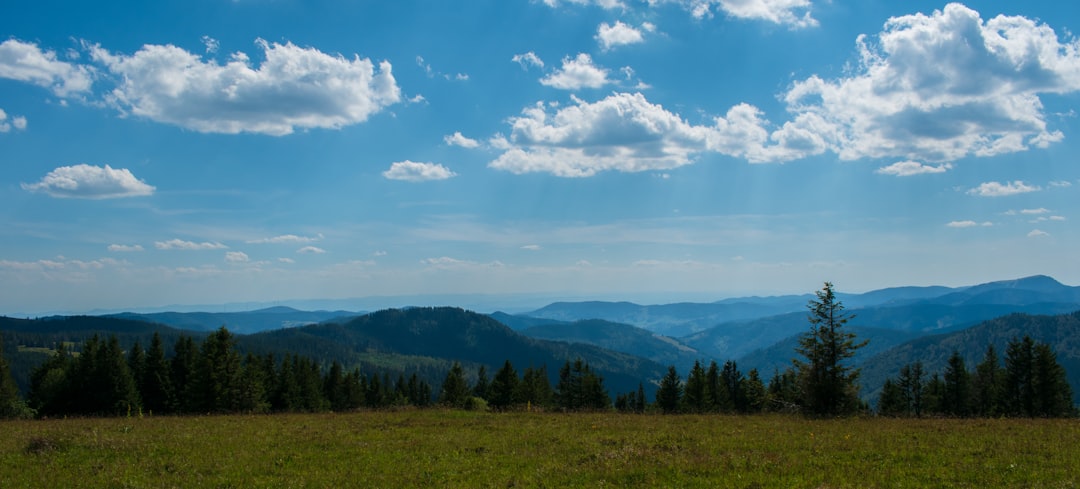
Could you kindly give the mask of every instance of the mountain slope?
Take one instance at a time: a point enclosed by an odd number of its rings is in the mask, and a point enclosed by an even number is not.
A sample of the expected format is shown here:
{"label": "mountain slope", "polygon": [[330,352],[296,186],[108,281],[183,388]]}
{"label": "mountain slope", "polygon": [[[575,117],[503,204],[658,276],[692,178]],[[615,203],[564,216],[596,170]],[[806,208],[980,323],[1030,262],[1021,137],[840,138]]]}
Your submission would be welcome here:
{"label": "mountain slope", "polygon": [[1036,341],[1049,344],[1057,354],[1058,362],[1065,368],[1074,392],[1074,399],[1080,402],[1080,310],[1069,314],[1046,315],[1012,314],[986,321],[966,329],[950,333],[919,338],[892,348],[867,359],[862,365],[863,395],[873,400],[886,378],[895,377],[902,366],[921,360],[926,372],[942,372],[950,355],[955,349],[963,357],[969,371],[982,359],[988,345],[993,345],[999,356],[1003,361],[1008,341],[1027,335]]}
{"label": "mountain slope", "polygon": [[540,340],[521,335],[490,317],[456,308],[441,307],[384,310],[361,316],[340,324],[321,324],[255,334],[242,339],[241,343],[257,352],[304,345],[312,352],[307,353],[328,362],[333,359],[352,364],[370,355],[401,355],[444,359],[486,365],[492,373],[508,359],[520,370],[530,366],[546,366],[553,381],[557,379],[558,369],[567,361],[582,358],[605,378],[605,384],[612,394],[634,390],[640,381],[648,384],[662,376],[664,367],[649,360],[589,345]]}
{"label": "mountain slope", "polygon": [[533,338],[574,343],[583,343],[648,359],[663,365],[673,365],[682,372],[687,371],[694,361],[702,358],[700,353],[670,337],[664,337],[638,327],[601,320],[584,320],[571,323],[555,323],[530,327],[520,331],[522,334]]}
{"label": "mountain slope", "polygon": [[198,312],[182,313],[176,312],[146,313],[122,313],[105,316],[161,323],[177,328],[198,331],[212,331],[224,325],[233,333],[247,334],[268,330],[295,327],[355,316],[361,314],[347,311],[301,311],[287,307],[278,306],[254,311],[222,313]]}

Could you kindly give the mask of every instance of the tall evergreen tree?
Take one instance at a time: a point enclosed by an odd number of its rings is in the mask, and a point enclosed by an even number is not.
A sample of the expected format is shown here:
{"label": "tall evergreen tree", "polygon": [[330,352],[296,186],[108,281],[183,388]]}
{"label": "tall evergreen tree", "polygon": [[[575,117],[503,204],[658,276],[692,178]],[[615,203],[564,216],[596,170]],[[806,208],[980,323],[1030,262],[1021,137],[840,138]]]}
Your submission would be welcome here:
{"label": "tall evergreen tree", "polygon": [[767,401],[767,392],[766,387],[761,379],[757,369],[751,369],[742,383],[742,391],[743,405],[742,412],[751,413],[760,413],[764,408]]}
{"label": "tall evergreen tree", "polygon": [[1074,410],[1072,399],[1072,392],[1064,368],[1057,362],[1056,355],[1048,344],[1042,343],[1037,343],[1034,348],[1033,357],[1034,377],[1033,381],[1036,394],[1034,405],[1034,414],[1043,417],[1062,417],[1072,415]]}
{"label": "tall evergreen tree", "polygon": [[518,376],[513,366],[509,360],[506,360],[502,368],[499,369],[490,385],[488,402],[493,409],[500,410],[504,410],[509,408],[518,401],[519,387],[519,381]]}
{"label": "tall evergreen tree", "polygon": [[169,369],[169,363],[165,355],[164,347],[159,333],[155,332],[152,338],[149,350],[147,351],[145,368],[139,385],[139,389],[144,409],[150,413],[166,413],[172,411],[171,399],[173,395]]}
{"label": "tall evergreen tree", "polygon": [[470,395],[470,390],[464,375],[464,371],[460,363],[454,362],[443,382],[440,392],[439,403],[449,407],[463,408]]}
{"label": "tall evergreen tree", "polygon": [[1034,372],[1034,341],[1028,336],[1024,336],[1023,339],[1010,341],[1007,346],[1005,361],[1005,405],[1008,413],[1015,416],[1026,416],[1030,417],[1035,415],[1035,406],[1036,394]]}
{"label": "tall evergreen tree", "polygon": [[519,387],[519,391],[517,395],[517,402],[523,403],[531,407],[545,408],[553,405],[554,399],[554,393],[547,372],[546,366],[535,368],[530,366],[524,370]]}
{"label": "tall evergreen tree", "polygon": [[482,364],[477,371],[477,381],[473,388],[472,394],[476,397],[486,400],[489,398],[490,382],[487,375],[486,367]]}
{"label": "tall evergreen tree", "polygon": [[235,348],[235,340],[230,332],[223,326],[203,340],[196,364],[193,397],[195,410],[210,412],[230,412],[239,410],[240,402],[239,390],[241,373],[241,362],[239,354]]}
{"label": "tall evergreen tree", "polygon": [[853,317],[844,312],[844,307],[833,290],[833,284],[825,282],[823,289],[816,292],[816,298],[810,301],[808,305],[811,330],[800,339],[797,351],[806,361],[795,360],[794,364],[801,380],[803,406],[809,413],[819,415],[838,415],[854,413],[860,407],[857,379],[860,371],[845,364],[865,342],[856,343],[854,334],[844,330],[844,325]]}
{"label": "tall evergreen tree", "polygon": [[714,412],[731,410],[734,406],[730,394],[723,384],[721,378],[720,368],[714,359],[710,364],[705,376],[705,396],[709,411]]}
{"label": "tall evergreen tree", "polygon": [[694,364],[688,375],[684,390],[684,395],[682,401],[685,411],[697,413],[704,412],[709,409],[709,403],[707,397],[707,386],[706,371],[699,361],[695,360]]}
{"label": "tall evergreen tree", "polygon": [[738,368],[736,362],[729,360],[724,363],[720,375],[721,385],[720,389],[722,393],[721,398],[728,401],[720,406],[722,412],[744,411],[746,406],[746,400],[743,385],[744,379],[742,374]]}
{"label": "tall evergreen tree", "polygon": [[0,419],[9,418],[27,418],[33,416],[33,412],[22,398],[19,392],[18,387],[12,376],[10,366],[4,355],[4,346],[2,336],[0,336]]}
{"label": "tall evergreen tree", "polygon": [[29,399],[30,405],[38,414],[48,416],[68,413],[73,396],[72,389],[75,362],[64,343],[60,342],[57,346],[56,352],[31,373]]}
{"label": "tall evergreen tree", "polygon": [[924,397],[925,383],[923,367],[921,362],[916,362],[901,368],[898,381],[898,385],[901,391],[907,414],[912,414],[916,417],[921,417],[924,409]]}
{"label": "tall evergreen tree", "polygon": [[982,416],[996,416],[1003,413],[1003,402],[1004,372],[1001,366],[1000,361],[992,344],[987,347],[983,360],[976,366],[976,370],[972,380],[972,406],[975,414]]}
{"label": "tall evergreen tree", "polygon": [[942,400],[942,410],[946,415],[958,417],[967,417],[970,413],[969,407],[970,399],[970,384],[969,375],[964,362],[958,351],[954,350],[948,361],[943,377],[944,389]]}
{"label": "tall evergreen tree", "polygon": [[683,394],[683,386],[679,376],[674,366],[669,366],[667,373],[662,379],[656,394],[656,406],[666,414],[674,414],[679,412],[680,404]]}
{"label": "tall evergreen tree", "polygon": [[195,380],[198,352],[194,340],[189,336],[179,336],[174,346],[174,355],[170,363],[170,380],[172,387],[172,395],[171,403],[175,412],[192,412],[198,409],[194,402],[196,386]]}
{"label": "tall evergreen tree", "polygon": [[909,410],[909,406],[907,402],[902,388],[890,378],[885,381],[880,394],[878,404],[878,414],[886,416],[904,416],[908,414]]}

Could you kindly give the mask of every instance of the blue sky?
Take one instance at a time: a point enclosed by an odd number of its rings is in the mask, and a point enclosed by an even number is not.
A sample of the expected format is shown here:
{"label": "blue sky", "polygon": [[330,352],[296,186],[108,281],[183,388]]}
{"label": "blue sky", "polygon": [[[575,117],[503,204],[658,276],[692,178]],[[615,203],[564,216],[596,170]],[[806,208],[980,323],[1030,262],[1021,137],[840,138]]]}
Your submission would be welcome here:
{"label": "blue sky", "polygon": [[813,291],[826,279],[851,292],[898,285],[961,285],[1040,274],[1079,284],[1080,154],[1080,40],[1080,5],[1055,1],[957,3],[815,0],[504,0],[461,2],[201,1],[189,2],[15,2],[0,11],[0,312],[23,313],[322,298],[476,294],[666,301]]}

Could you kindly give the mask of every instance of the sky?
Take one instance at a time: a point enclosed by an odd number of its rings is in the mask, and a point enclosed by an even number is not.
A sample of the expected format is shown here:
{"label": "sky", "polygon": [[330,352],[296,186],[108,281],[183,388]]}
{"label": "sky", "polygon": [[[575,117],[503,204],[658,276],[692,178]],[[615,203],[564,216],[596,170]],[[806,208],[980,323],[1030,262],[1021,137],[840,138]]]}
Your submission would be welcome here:
{"label": "sky", "polygon": [[75,2],[6,2],[0,17],[0,314],[147,308],[168,305],[439,295],[502,297],[570,297],[652,303],[764,294],[808,293],[828,280],[847,293],[904,285],[965,285],[1043,274],[1080,285],[1080,120],[1080,4],[1055,0],[945,2],[860,0],[525,0],[428,1],[238,0]]}

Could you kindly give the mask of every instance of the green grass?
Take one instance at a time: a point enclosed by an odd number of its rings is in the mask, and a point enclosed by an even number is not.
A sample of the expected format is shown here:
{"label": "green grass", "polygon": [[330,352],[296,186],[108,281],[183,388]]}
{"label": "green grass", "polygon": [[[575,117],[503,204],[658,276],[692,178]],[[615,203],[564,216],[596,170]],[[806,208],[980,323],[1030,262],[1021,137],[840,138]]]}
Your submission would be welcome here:
{"label": "green grass", "polygon": [[931,487],[1021,487],[1060,488],[1080,487],[1080,420],[909,420],[875,419],[814,420],[776,416],[648,416],[605,414],[499,414],[433,410],[300,415],[83,419],[0,422],[0,488],[41,487],[382,487],[399,489],[409,487]]}

